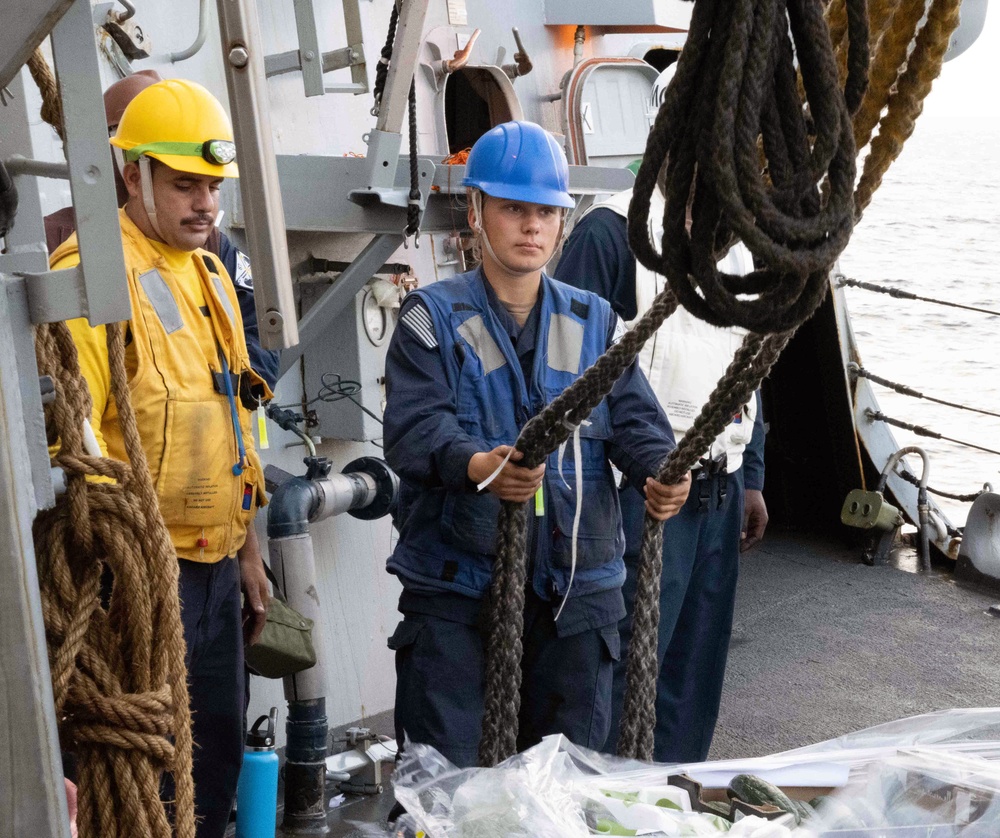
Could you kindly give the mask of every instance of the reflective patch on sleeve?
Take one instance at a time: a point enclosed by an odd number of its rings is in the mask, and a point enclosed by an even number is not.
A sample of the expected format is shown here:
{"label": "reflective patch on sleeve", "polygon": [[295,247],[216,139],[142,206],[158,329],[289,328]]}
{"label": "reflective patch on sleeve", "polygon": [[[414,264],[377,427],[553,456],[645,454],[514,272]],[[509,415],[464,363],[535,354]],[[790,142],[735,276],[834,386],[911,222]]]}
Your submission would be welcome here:
{"label": "reflective patch on sleeve", "polygon": [[235,287],[249,291],[253,291],[253,285],[251,269],[249,258],[241,251],[236,250],[236,271],[233,280]]}
{"label": "reflective patch on sleeve", "polygon": [[225,291],[221,278],[217,275],[213,274],[212,279],[216,292],[220,300],[230,321],[231,325],[235,326],[236,322],[235,312],[229,299]]}
{"label": "reflective patch on sleeve", "polygon": [[550,319],[547,346],[547,363],[550,369],[576,374],[580,372],[584,333],[584,325],[566,314],[553,314]]}
{"label": "reflective patch on sleeve", "polygon": [[400,321],[415,338],[426,348],[432,350],[438,347],[435,331],[429,312],[422,303],[416,302],[401,316]]}
{"label": "reflective patch on sleeve", "polygon": [[146,296],[152,305],[166,333],[171,334],[184,326],[175,298],[163,277],[155,268],[140,275],[138,280]]}

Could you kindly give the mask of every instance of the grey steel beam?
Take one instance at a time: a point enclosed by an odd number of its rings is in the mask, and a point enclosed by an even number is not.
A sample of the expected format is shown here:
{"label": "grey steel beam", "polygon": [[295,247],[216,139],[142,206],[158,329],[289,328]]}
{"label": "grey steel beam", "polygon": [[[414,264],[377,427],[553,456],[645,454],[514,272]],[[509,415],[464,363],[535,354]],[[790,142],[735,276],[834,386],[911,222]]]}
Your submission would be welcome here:
{"label": "grey steel beam", "polygon": [[[128,320],[131,314],[113,174],[113,163],[107,139],[98,56],[89,0],[76,0],[52,31],[52,49],[59,81],[72,195],[78,227],[79,249],[83,275],[83,310],[71,312],[67,309],[47,313],[33,302],[31,311],[48,321],[84,314],[92,325]],[[29,283],[29,296],[34,292]]]}
{"label": "grey steel beam", "polygon": [[46,3],[35,0],[14,0],[4,3],[0,28],[0,86],[7,86],[13,81],[22,67],[71,5],[72,0],[50,0]]}
{"label": "grey steel beam", "polygon": [[[0,276],[0,576],[5,582],[0,588],[0,740],[5,744],[0,750],[0,838],[31,836],[42,838],[68,838],[70,833],[39,590],[31,527],[34,514],[28,433],[23,418],[18,353],[23,351],[23,337],[30,334],[30,325],[22,312],[12,313],[7,292],[8,278]],[[37,388],[37,373],[32,384]]]}
{"label": "grey steel beam", "polygon": [[370,200],[385,200],[385,190],[395,190],[396,170],[401,143],[401,130],[407,107],[409,90],[417,63],[429,0],[408,0],[401,5],[396,29],[392,54],[375,129],[367,135],[368,151],[365,160],[366,173],[361,186],[354,191],[352,200],[365,201],[369,192]]}
{"label": "grey steel beam", "polygon": [[384,234],[375,236],[306,314],[299,324],[300,341],[298,345],[281,353],[279,377],[283,375],[298,361],[313,342],[326,332],[329,324],[354,298],[361,289],[383,264],[404,243],[404,235],[400,232],[393,234]]}
{"label": "grey steel beam", "polygon": [[[286,52],[274,54],[265,57],[265,73],[267,77],[302,70],[302,65],[298,49]],[[322,70],[324,74],[336,70],[346,68],[358,63],[364,65],[363,55],[358,53],[359,58],[354,58],[355,48],[347,47],[322,54]]]}
{"label": "grey steel beam", "polygon": [[430,0],[407,0],[401,4],[389,67],[376,126],[377,131],[400,134],[406,112],[410,85],[415,71],[422,39],[423,27]]}
{"label": "grey steel beam", "polygon": [[293,4],[299,47],[298,53],[300,60],[304,88],[306,97],[323,95],[324,91],[322,63],[312,0],[294,0]]}
{"label": "grey steel beam", "polygon": [[262,344],[269,349],[286,349],[298,342],[297,320],[285,233],[285,223],[274,153],[259,23],[254,0],[218,0],[223,56],[241,174],[241,192],[249,250],[254,272],[255,298]]}
{"label": "grey steel beam", "polygon": [[[0,255],[0,272],[14,274],[22,271],[43,272],[48,269],[48,257],[39,190],[33,181],[25,177],[19,177],[14,172],[15,184],[18,190],[19,203],[14,225],[7,235],[7,252]],[[30,126],[32,115],[28,113],[24,82],[27,72],[17,74],[10,84],[12,99],[2,110],[3,117],[0,121],[0,145],[9,155],[17,154],[29,159],[34,157]]]}
{"label": "grey steel beam", "polygon": [[[72,267],[59,270],[34,273],[26,271],[19,274],[25,279],[28,289],[29,311],[33,323],[51,323],[80,317],[82,311],[86,309],[86,303],[84,298],[86,282],[84,268],[79,264]],[[130,319],[130,305],[123,267],[119,274],[121,285],[119,294],[123,299],[119,301],[126,310],[123,316],[118,316],[110,320],[97,322],[116,322]]]}
{"label": "grey steel beam", "polygon": [[23,424],[31,470],[31,482],[34,494],[35,510],[51,508],[55,502],[47,439],[35,350],[34,333],[30,326],[31,322],[25,280],[19,278],[0,280],[0,294],[4,294],[8,317],[12,328],[12,342],[18,370],[18,381],[20,389]]}
{"label": "grey steel beam", "polygon": [[353,85],[359,85],[363,87],[362,92],[368,92],[368,76],[367,72],[359,0],[343,0],[343,6],[346,34],[351,61],[350,65]]}
{"label": "grey steel beam", "polygon": [[14,155],[3,162],[10,176],[27,175],[43,178],[58,179],[69,179],[69,164],[63,163],[30,159],[20,155]]}
{"label": "grey steel beam", "polygon": [[[288,229],[302,231],[400,233],[406,224],[405,205],[392,205],[388,201],[359,203],[348,198],[351,192],[362,188],[367,172],[365,159],[321,156],[283,155],[276,160],[286,208],[285,218]],[[441,165],[440,159],[420,157],[419,162],[420,188],[426,207],[421,223],[422,232],[441,232],[466,228],[465,209],[454,199],[466,191],[461,184],[465,166]],[[625,169],[572,166],[570,170],[570,192],[583,196],[617,192],[632,187],[633,175]],[[394,183],[385,192],[408,194],[409,174],[405,159],[400,158]],[[244,223],[242,215],[235,213],[233,222],[238,226]],[[315,184],[329,184],[331,188],[317,189]]]}

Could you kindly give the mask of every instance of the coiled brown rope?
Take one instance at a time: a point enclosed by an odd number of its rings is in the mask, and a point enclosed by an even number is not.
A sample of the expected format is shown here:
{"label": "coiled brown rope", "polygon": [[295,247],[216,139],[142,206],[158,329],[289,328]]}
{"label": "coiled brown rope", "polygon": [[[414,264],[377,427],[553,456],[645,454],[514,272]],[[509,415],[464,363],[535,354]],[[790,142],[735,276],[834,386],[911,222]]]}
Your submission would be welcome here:
{"label": "coiled brown rope", "polygon": [[40,47],[35,49],[27,64],[30,73],[40,91],[42,98],[41,116],[44,121],[50,124],[64,143],[66,139],[65,134],[62,106],[58,83]]}
{"label": "coiled brown rope", "polygon": [[[867,141],[877,121],[878,131],[871,144],[856,191],[855,202],[858,215],[867,207],[886,172],[902,150],[903,144],[913,132],[916,120],[922,111],[923,103],[940,71],[952,34],[958,25],[961,0],[933,0],[923,25],[913,40],[910,21],[923,7],[922,3],[902,3],[895,16],[908,15],[899,32],[894,32],[892,40],[883,39],[887,53],[885,60],[876,55],[876,64],[880,72],[878,89],[871,92],[871,102],[865,102],[858,116],[855,132],[858,139]],[[901,51],[895,39],[900,39],[909,31],[914,48],[906,54],[910,40]]]}
{"label": "coiled brown rope", "polygon": [[[40,372],[56,382],[56,399],[48,414],[50,438],[59,437],[60,449],[53,461],[67,474],[67,494],[36,518],[33,531],[40,568],[40,584],[56,711],[63,748],[76,752],[79,766],[78,823],[80,838],[113,838],[140,835],[152,838],[194,838],[190,716],[178,591],[178,562],[158,506],[132,408],[125,369],[123,328],[113,325],[107,329],[112,390],[130,464],[85,455],[81,428],[90,417],[90,398],[79,369],[75,345],[65,323],[38,328],[36,346]],[[159,794],[162,771],[171,771],[176,789],[173,829]],[[106,609],[101,603],[101,577],[106,567],[115,577]],[[86,478],[96,475],[112,478],[115,483],[95,483]]]}

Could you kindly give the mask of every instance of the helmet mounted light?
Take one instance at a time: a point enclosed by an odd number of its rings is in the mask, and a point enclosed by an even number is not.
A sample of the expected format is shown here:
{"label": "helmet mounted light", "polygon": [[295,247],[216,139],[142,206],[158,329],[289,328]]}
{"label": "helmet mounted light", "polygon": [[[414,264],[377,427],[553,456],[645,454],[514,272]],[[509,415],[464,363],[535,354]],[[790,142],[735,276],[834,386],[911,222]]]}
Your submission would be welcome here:
{"label": "helmet mounted light", "polygon": [[198,157],[213,165],[226,165],[233,162],[236,157],[236,144],[229,140],[213,139],[202,143],[172,142],[168,141],[145,143],[123,151],[125,162],[136,162],[143,154],[156,154]]}

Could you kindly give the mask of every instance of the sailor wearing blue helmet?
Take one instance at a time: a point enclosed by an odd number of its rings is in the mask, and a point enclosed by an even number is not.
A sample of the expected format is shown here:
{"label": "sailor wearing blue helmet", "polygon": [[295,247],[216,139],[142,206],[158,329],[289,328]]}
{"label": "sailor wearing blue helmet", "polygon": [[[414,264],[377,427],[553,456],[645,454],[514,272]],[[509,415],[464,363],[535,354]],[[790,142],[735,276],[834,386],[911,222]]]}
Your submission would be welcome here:
{"label": "sailor wearing blue helmet", "polygon": [[[386,459],[402,479],[396,523],[400,536],[387,567],[404,585],[398,608],[404,615],[388,645],[396,651],[397,685],[395,708],[397,739],[431,744],[458,766],[475,765],[483,712],[485,611],[482,605],[492,577],[500,500],[530,503],[519,748],[529,747],[547,734],[562,733],[582,746],[601,748],[609,731],[612,664],[619,654],[618,621],[623,616],[624,540],[612,462],[645,497],[650,513],[663,520],[678,512],[689,486],[663,486],[651,478],[675,444],[669,423],[643,375],[633,363],[581,429],[579,456],[567,453],[560,472],[555,452],[538,468],[521,467],[514,444],[522,427],[589,367],[620,334],[619,320],[600,297],[553,280],[542,271],[558,244],[566,210],[572,208],[566,158],[556,139],[532,122],[509,122],[482,135],[470,153],[463,183],[469,190],[468,222],[476,236],[482,263],[475,270],[410,293],[404,302],[386,363],[387,404],[384,433]],[[574,570],[572,558],[573,524],[578,500],[582,504]]]}

